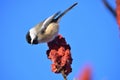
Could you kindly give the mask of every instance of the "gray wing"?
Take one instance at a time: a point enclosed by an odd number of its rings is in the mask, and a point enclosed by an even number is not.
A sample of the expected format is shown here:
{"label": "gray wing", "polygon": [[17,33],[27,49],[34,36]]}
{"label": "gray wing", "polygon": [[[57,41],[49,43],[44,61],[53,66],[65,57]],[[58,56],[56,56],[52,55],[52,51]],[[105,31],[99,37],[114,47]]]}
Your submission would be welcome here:
{"label": "gray wing", "polygon": [[41,27],[40,32],[43,33],[46,29],[52,20],[54,20],[54,18],[60,14],[60,11],[56,13],[49,17],[45,20],[44,21]]}

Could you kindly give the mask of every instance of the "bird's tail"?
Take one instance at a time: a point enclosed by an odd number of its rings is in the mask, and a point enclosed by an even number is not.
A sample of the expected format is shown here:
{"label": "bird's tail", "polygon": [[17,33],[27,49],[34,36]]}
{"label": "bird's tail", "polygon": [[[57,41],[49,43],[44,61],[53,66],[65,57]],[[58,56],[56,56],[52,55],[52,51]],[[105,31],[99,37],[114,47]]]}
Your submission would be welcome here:
{"label": "bird's tail", "polygon": [[55,19],[58,23],[61,18],[63,16],[75,6],[79,3],[75,3],[68,8]]}

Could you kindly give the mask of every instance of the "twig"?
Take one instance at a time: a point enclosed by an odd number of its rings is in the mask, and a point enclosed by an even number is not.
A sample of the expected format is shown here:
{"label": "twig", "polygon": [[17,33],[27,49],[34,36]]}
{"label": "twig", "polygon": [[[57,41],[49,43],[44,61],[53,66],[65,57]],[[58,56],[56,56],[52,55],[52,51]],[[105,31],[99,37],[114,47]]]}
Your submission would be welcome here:
{"label": "twig", "polygon": [[64,79],[65,80],[67,80],[67,76],[64,72],[64,70],[61,71],[61,72]]}
{"label": "twig", "polygon": [[106,0],[102,0],[104,4],[113,15],[115,18],[117,16],[116,12]]}

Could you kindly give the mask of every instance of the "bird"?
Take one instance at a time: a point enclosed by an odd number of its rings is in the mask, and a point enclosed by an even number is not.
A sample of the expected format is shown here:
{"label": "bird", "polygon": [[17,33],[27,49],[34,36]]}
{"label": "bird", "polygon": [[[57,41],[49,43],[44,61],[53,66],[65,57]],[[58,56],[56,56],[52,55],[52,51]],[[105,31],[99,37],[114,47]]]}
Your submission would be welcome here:
{"label": "bird", "polygon": [[69,7],[61,13],[61,11],[59,11],[47,18],[39,23],[35,26],[30,29],[27,33],[26,36],[26,40],[29,44],[34,45],[32,44],[36,45],[42,43],[46,43],[51,41],[54,40],[57,35],[58,35],[59,31],[59,23],[62,17],[75,6],[78,4],[77,2],[75,3]]}

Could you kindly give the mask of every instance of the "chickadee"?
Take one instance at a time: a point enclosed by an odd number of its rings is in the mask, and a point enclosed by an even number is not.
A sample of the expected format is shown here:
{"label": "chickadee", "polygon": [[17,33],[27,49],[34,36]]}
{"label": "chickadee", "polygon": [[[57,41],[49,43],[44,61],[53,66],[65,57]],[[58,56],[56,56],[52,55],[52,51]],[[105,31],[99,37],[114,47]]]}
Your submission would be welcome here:
{"label": "chickadee", "polygon": [[58,34],[59,28],[59,22],[62,16],[63,16],[70,10],[79,3],[75,3],[72,5],[62,13],[60,13],[60,11],[54,14],[43,21],[38,24],[34,27],[29,30],[26,36],[26,39],[29,44],[35,44],[49,42],[53,40]]}

